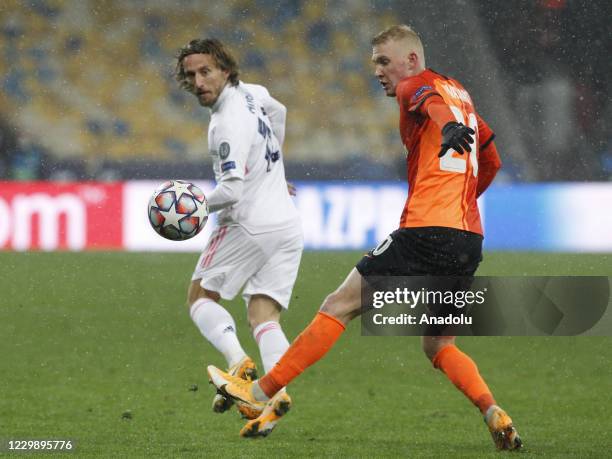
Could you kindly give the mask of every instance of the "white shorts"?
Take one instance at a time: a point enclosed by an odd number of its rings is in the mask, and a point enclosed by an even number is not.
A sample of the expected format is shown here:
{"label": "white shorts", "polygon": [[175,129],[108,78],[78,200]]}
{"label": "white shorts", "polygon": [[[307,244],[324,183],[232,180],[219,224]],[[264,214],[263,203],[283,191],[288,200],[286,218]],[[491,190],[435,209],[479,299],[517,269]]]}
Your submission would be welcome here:
{"label": "white shorts", "polygon": [[275,300],[284,308],[288,307],[292,291],[297,275],[303,248],[303,234],[301,225],[297,224],[289,229],[253,235],[239,225],[221,226],[212,233],[207,245],[199,259],[192,276],[192,280],[202,279],[200,285],[207,290],[217,292],[224,300],[232,300],[244,285],[242,295],[247,305],[252,295],[259,294],[267,295]]}

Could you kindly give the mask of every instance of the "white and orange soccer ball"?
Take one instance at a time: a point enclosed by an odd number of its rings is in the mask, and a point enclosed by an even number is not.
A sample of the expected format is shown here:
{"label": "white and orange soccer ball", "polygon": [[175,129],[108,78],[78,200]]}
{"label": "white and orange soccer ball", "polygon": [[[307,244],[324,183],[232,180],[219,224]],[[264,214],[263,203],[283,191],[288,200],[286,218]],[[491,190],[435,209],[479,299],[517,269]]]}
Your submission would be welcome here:
{"label": "white and orange soccer ball", "polygon": [[206,197],[200,188],[189,182],[178,180],[172,180],[164,183],[155,190],[149,201],[148,208],[149,221],[156,232],[166,239],[177,241],[190,239],[202,231],[207,221],[209,213]]}

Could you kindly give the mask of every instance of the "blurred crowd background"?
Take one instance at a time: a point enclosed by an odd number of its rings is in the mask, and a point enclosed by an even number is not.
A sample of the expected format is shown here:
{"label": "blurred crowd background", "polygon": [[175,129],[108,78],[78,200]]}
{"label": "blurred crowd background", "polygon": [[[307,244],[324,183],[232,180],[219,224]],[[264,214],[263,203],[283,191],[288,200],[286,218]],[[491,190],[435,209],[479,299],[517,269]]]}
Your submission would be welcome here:
{"label": "blurred crowd background", "polygon": [[612,180],[612,37],[608,23],[612,15],[612,2],[605,0],[520,0],[510,1],[444,0],[428,3],[415,0],[354,0],[350,1],[262,0],[203,1],[191,0],[1,0],[0,11],[0,179],[69,179],[211,178],[206,137],[209,111],[200,107],[194,97],[180,90],[173,78],[176,50],[193,38],[216,37],[227,43],[238,59],[243,81],[262,84],[289,109],[284,150],[288,177],[295,179],[401,179],[405,176],[404,155],[397,130],[398,112],[394,98],[386,98],[372,74],[370,37],[396,22],[410,24],[421,34],[425,47],[427,66],[460,80],[471,94],[480,113],[495,130],[504,165],[499,181]]}

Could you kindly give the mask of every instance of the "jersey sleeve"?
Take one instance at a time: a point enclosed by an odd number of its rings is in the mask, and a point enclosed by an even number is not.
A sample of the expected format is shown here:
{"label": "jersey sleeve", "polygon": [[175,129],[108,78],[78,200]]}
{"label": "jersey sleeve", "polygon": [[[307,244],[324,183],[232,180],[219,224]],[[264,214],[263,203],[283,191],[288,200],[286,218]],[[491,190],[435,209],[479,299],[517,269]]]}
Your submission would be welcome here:
{"label": "jersey sleeve", "polygon": [[396,92],[396,97],[401,105],[410,112],[418,112],[423,108],[423,103],[431,97],[436,95],[440,96],[433,86],[423,78],[415,77],[403,80],[399,83]]}
{"label": "jersey sleeve", "polygon": [[279,145],[283,146],[286,127],[286,117],[287,109],[282,103],[270,96],[266,100],[262,101],[263,106],[270,121],[272,130],[278,141]]}
{"label": "jersey sleeve", "polygon": [[478,129],[479,137],[479,147],[481,151],[485,149],[495,138],[495,134],[485,121],[476,113]]}
{"label": "jersey sleeve", "polygon": [[241,82],[245,89],[253,95],[257,100],[261,101],[266,98],[271,97],[269,92],[266,87],[257,84],[243,83]]}
{"label": "jersey sleeve", "polygon": [[278,141],[279,145],[283,146],[286,128],[286,117],[287,109],[283,104],[271,96],[268,90],[264,86],[244,83],[244,85],[251,94],[259,101],[270,121],[272,130]]}
{"label": "jersey sleeve", "polygon": [[225,121],[216,126],[212,134],[212,138],[211,147],[213,155],[218,155],[219,161],[220,177],[220,181],[232,179],[244,180],[246,165],[254,133],[244,125],[238,130],[233,122]]}

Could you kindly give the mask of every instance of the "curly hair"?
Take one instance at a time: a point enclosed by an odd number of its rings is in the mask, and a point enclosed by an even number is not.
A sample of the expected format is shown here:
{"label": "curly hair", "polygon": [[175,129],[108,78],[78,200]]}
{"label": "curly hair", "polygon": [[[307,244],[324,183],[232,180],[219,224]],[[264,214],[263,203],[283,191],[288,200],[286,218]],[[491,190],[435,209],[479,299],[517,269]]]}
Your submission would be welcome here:
{"label": "curly hair", "polygon": [[186,45],[180,49],[176,57],[177,62],[174,74],[182,89],[193,91],[192,85],[186,77],[183,65],[184,58],[192,54],[207,54],[213,57],[218,67],[223,70],[229,72],[228,80],[232,86],[237,86],[239,82],[239,74],[237,62],[228,49],[218,40],[213,38],[207,39],[196,39],[192,40]]}

